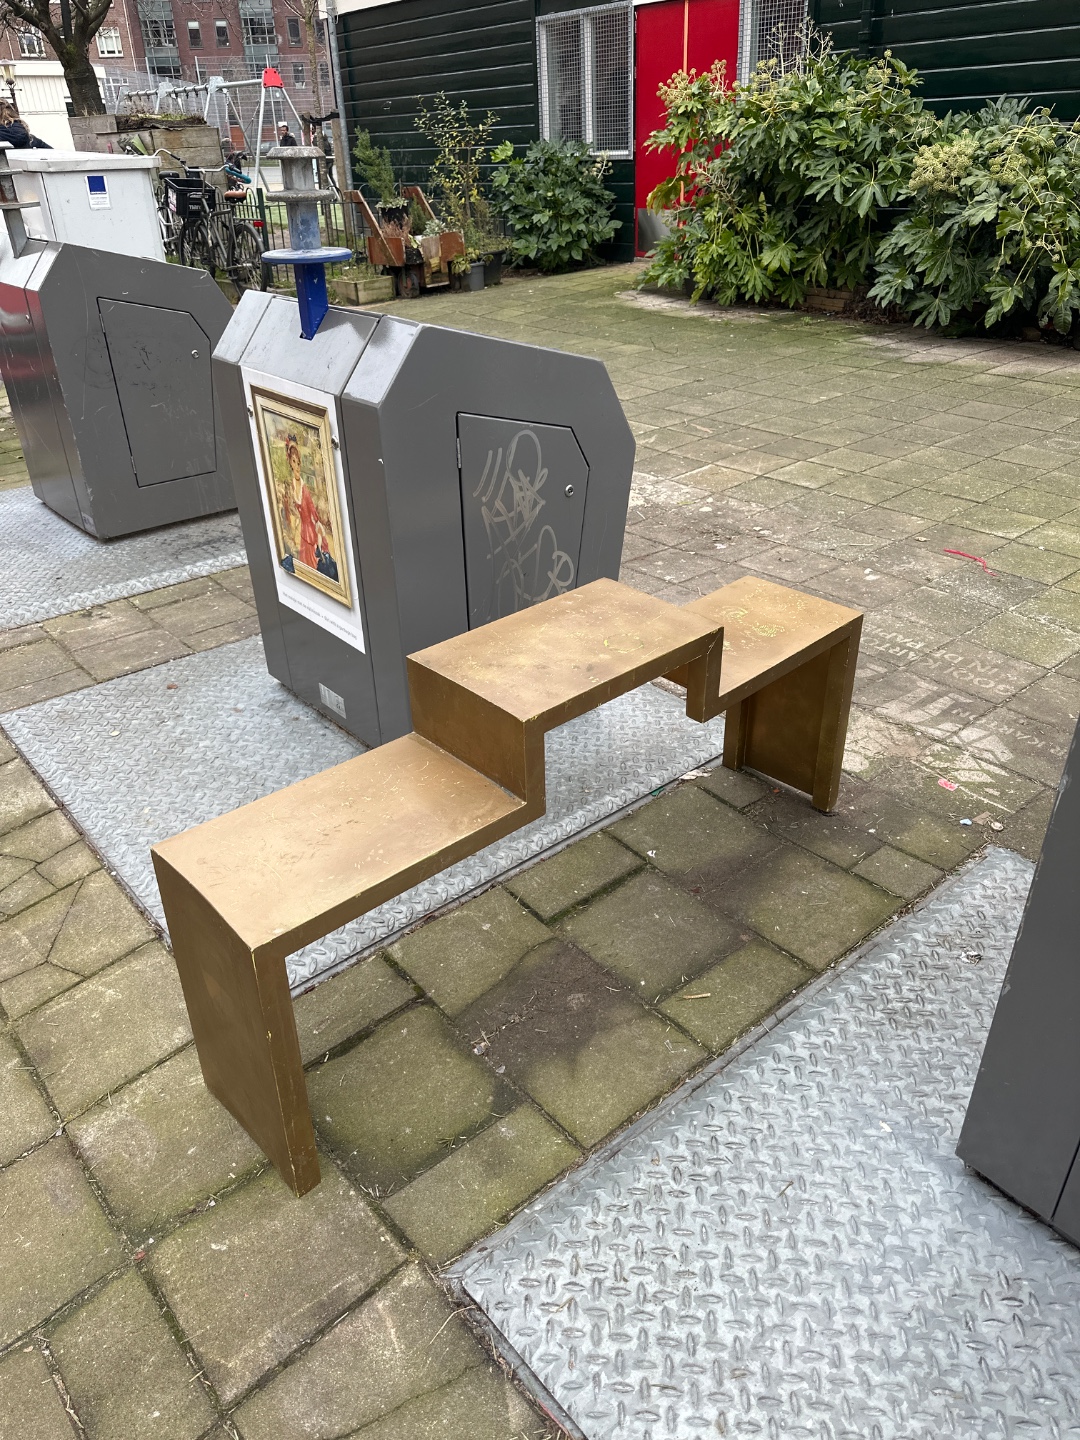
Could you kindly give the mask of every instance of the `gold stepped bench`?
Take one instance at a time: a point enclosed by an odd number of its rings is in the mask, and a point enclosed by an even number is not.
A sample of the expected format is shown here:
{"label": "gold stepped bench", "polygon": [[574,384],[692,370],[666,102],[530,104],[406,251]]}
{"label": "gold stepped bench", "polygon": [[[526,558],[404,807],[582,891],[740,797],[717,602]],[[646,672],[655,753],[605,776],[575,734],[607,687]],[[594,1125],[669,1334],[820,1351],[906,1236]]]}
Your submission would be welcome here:
{"label": "gold stepped bench", "polygon": [[681,609],[604,579],[408,657],[413,733],[165,841],[151,852],[206,1085],[257,1142],[298,1196],[318,1183],[319,1169],[285,964],[286,956],[542,815],[545,809],[544,738],[546,731],[662,675],[686,687],[688,716],[703,722],[727,709],[735,742],[725,745],[724,764],[747,764],[810,793],[821,809],[835,804],[861,621],[859,613],[759,580],[747,578]]}

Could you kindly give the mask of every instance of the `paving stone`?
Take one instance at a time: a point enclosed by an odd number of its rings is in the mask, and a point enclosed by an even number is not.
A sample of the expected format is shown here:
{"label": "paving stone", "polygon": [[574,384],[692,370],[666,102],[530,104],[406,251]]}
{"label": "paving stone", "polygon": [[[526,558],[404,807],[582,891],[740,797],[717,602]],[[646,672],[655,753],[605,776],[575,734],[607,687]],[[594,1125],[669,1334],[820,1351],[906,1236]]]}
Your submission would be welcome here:
{"label": "paving stone", "polygon": [[259,1378],[338,1317],[403,1261],[402,1251],[331,1162],[321,1158],[322,1182],[298,1200],[270,1170],[188,1222],[152,1250],[152,1272],[223,1402],[232,1405]]}
{"label": "paving stone", "polygon": [[2,729],[0,729],[0,766],[16,758],[18,753],[16,749],[6,737]]}
{"label": "paving stone", "polygon": [[329,1139],[364,1186],[381,1195],[402,1184],[443,1157],[455,1143],[510,1110],[509,1087],[485,1064],[473,1056],[434,1009],[422,1005],[386,1022],[353,1049],[308,1074],[308,1088],[317,1129]]}
{"label": "paving stone", "polygon": [[25,860],[5,855],[0,851],[0,893],[10,885],[34,868],[33,861]]}
{"label": "paving stone", "polygon": [[0,689],[0,712],[16,710],[89,687],[94,683],[92,677],[83,669],[73,666],[68,669],[6,689]]}
{"label": "paving stone", "polygon": [[187,638],[186,643],[193,652],[200,652],[238,641],[260,633],[260,627],[257,614],[254,610],[242,617],[211,629],[202,630]]}
{"label": "paving stone", "polygon": [[139,633],[145,633],[151,628],[148,619],[127,599],[120,599],[46,620],[42,628],[76,657],[81,650]]}
{"label": "paving stone", "polygon": [[45,639],[0,652],[0,696],[31,685],[41,683],[75,668],[73,660],[66,650],[51,639]]}
{"label": "paving stone", "polygon": [[24,858],[35,863],[43,862],[78,840],[78,833],[62,811],[54,809],[0,836],[0,854]]}
{"label": "paving stone", "polygon": [[458,1027],[473,1040],[488,1043],[487,1057],[493,1066],[500,1067],[584,1146],[591,1145],[664,1093],[705,1057],[703,1051],[642,1007],[607,971],[569,944],[554,941],[529,953],[508,977],[461,1016]]}
{"label": "paving stone", "polygon": [[1055,665],[1080,651],[1080,636],[1074,631],[1049,624],[1046,619],[1019,615],[1014,612],[997,616],[973,634],[973,640],[991,649],[1030,663],[1048,667]]}
{"label": "paving stone", "polygon": [[31,870],[0,891],[0,913],[10,916],[14,915],[54,893],[56,888],[35,871]]}
{"label": "paving stone", "polygon": [[64,1405],[43,1357],[35,1345],[10,1352],[0,1363],[0,1434],[13,1440],[73,1440],[74,1431],[68,1419]]}
{"label": "paving stone", "polygon": [[34,642],[48,639],[47,634],[38,623],[4,630],[0,630],[0,651],[17,648],[28,645]]}
{"label": "paving stone", "polygon": [[117,639],[78,650],[78,661],[98,683],[138,670],[152,667],[190,653],[188,647],[175,637],[155,626]]}
{"label": "paving stone", "polygon": [[84,878],[95,870],[101,868],[101,861],[85,842],[77,841],[38,865],[38,873],[58,889]]}
{"label": "paving stone", "polygon": [[214,1407],[141,1277],[130,1271],[107,1286],[57,1327],[49,1339],[51,1348],[79,1419],[92,1440],[196,1440],[215,1419]]}
{"label": "paving stone", "polygon": [[4,981],[42,963],[47,959],[56,936],[76,894],[76,887],[68,887],[0,924],[0,981]]}
{"label": "paving stone", "polygon": [[0,1171],[0,1348],[4,1347],[125,1261],[120,1245],[65,1141],[58,1138]]}
{"label": "paving stone", "polygon": [[1063,769],[1069,740],[1068,732],[1042,723],[1008,707],[1000,707],[964,729],[956,738],[956,743],[965,747],[977,756],[984,756],[1029,779],[1056,787]]}
{"label": "paving stone", "polygon": [[0,1033],[0,1116],[4,1117],[0,1131],[0,1166],[8,1164],[19,1155],[48,1138],[58,1128],[53,1115],[32,1079],[25,1061],[9,1037]]}
{"label": "paving stone", "polygon": [[1003,844],[1034,861],[1038,861],[1047,827],[1056,798],[1056,790],[1045,789],[1027,805],[1012,815],[1002,817],[1004,828],[1002,832],[992,832],[987,838],[998,844]]}
{"label": "paving stone", "polygon": [[497,886],[482,896],[433,921],[428,922],[390,948],[390,956],[449,1014],[454,1016],[502,978],[530,948],[550,938],[550,931],[518,905],[503,888]]}
{"label": "paving stone", "polygon": [[1075,557],[1018,543],[1011,543],[994,551],[994,568],[1011,574],[1023,576],[1047,583],[1053,583],[1075,573],[1080,567],[1080,561]]}
{"label": "paving stone", "polygon": [[912,900],[930,888],[942,878],[942,872],[938,869],[888,846],[883,846],[853,867],[853,873],[906,900]]}
{"label": "paving stone", "polygon": [[504,882],[505,888],[533,910],[544,921],[550,921],[567,910],[614,884],[642,866],[640,857],[619,844],[606,833],[598,833],[572,844],[552,858],[532,865]]}
{"label": "paving stone", "polygon": [[767,1017],[785,1000],[813,978],[813,971],[762,941],[756,939],[742,947],[671,996],[660,1008],[716,1055],[723,1052],[742,1034]]}
{"label": "paving stone", "polygon": [[110,1206],[130,1236],[144,1237],[159,1231],[164,1224],[204,1201],[262,1162],[262,1152],[230,1114],[206,1089],[194,1047],[190,1047],[115,1093],[69,1125],[66,1129],[103,1190]]}
{"label": "paving stone", "polygon": [[1012,698],[1008,703],[1008,708],[1050,725],[1066,736],[1075,728],[1080,709],[1080,683],[1059,673],[1051,673],[1041,678]]}
{"label": "paving stone", "polygon": [[40,963],[0,984],[0,1003],[10,1019],[17,1019],[80,982],[82,977],[45,963]]}
{"label": "paving stone", "polygon": [[738,928],[718,916],[708,906],[652,870],[631,878],[615,892],[596,900],[568,918],[559,926],[562,935],[624,981],[638,998],[649,1004],[739,945],[746,937]]}
{"label": "paving stone", "polygon": [[171,957],[159,943],[149,945],[17,1021],[18,1032],[61,1114],[72,1116],[188,1043],[190,1036],[186,1007]]}
{"label": "paving stone", "polygon": [[385,1284],[241,1406],[235,1416],[245,1440],[338,1440],[394,1412],[413,1399],[438,1391],[468,1371],[486,1365],[487,1358],[463,1322],[419,1265],[405,1264]]}
{"label": "paving stone", "polygon": [[715,902],[773,944],[784,949],[817,970],[824,969],[877,928],[897,907],[897,901],[864,881],[800,849],[786,845],[741,877],[738,885],[716,891]]}
{"label": "paving stone", "polygon": [[944,685],[998,702],[1005,700],[1031,684],[1045,673],[1044,668],[1025,661],[1012,658],[963,638],[948,643],[933,654],[917,661],[912,667],[915,673],[938,681]]}
{"label": "paving stone", "polygon": [[459,1440],[466,1435],[472,1440],[555,1440],[552,1430],[497,1368],[491,1365],[472,1369],[442,1388],[407,1402],[397,1410],[355,1433],[355,1440]]}
{"label": "paving stone", "polygon": [[415,991],[379,956],[373,956],[322,982],[295,1001],[295,1015],[303,1062],[307,1064],[375,1024],[415,998]]}
{"label": "paving stone", "polygon": [[117,883],[102,869],[85,877],[80,884],[53,943],[49,958],[54,964],[83,975],[92,975],[108,964],[153,938],[154,932],[149,923],[127,898]]}
{"label": "paving stone", "polygon": [[202,595],[185,597],[173,603],[157,606],[152,611],[153,621],[178,639],[187,643],[201,633],[252,618],[254,608],[239,597],[216,586]]}
{"label": "paving stone", "polygon": [[472,1242],[488,1232],[557,1175],[580,1158],[580,1152],[552,1124],[529,1106],[521,1106],[462,1145],[387,1201],[386,1211],[428,1261],[438,1265],[461,1253]]}
{"label": "paving stone", "polygon": [[708,868],[713,875],[732,874],[752,861],[757,862],[777,844],[765,829],[705,793],[695,785],[686,785],[655,799],[611,828],[618,838],[662,870],[675,875],[682,875]]}
{"label": "paving stone", "polygon": [[13,759],[0,766],[0,834],[15,830],[40,815],[55,808],[53,801],[27,765],[20,759]]}
{"label": "paving stone", "polygon": [[721,765],[717,765],[696,782],[701,788],[739,810],[744,810],[766,793],[769,787],[746,772],[733,770]]}
{"label": "paving stone", "polygon": [[[211,576],[198,577],[170,586],[157,589],[132,597],[130,604],[145,612],[174,605],[182,601],[220,593],[220,587],[226,582],[226,576],[235,576],[237,571],[227,571]],[[247,575],[247,567],[241,567],[243,573]]]}

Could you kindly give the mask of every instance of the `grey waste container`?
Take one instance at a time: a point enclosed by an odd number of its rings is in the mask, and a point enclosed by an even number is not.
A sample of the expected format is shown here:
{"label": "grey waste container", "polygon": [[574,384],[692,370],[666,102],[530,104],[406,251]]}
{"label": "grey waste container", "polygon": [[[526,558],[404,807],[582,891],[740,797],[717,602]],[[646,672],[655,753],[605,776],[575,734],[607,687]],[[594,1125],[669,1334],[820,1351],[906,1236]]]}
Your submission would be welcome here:
{"label": "grey waste container", "polygon": [[409,653],[588,581],[618,575],[634,454],[634,441],[604,366],[593,359],[378,314],[332,308],[312,340],[300,338],[295,301],[248,293],[215,353],[215,375],[269,670],[277,679],[371,746],[410,730],[405,658]]}

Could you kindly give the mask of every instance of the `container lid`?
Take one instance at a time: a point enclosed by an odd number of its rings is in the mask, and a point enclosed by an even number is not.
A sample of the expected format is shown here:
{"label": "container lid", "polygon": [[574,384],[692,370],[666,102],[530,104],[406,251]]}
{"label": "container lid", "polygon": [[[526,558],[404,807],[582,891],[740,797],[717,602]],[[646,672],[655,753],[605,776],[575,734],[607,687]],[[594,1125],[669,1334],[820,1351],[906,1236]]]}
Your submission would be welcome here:
{"label": "container lid", "polygon": [[42,173],[99,173],[122,170],[148,170],[158,168],[159,161],[153,156],[50,150],[7,150],[10,169]]}

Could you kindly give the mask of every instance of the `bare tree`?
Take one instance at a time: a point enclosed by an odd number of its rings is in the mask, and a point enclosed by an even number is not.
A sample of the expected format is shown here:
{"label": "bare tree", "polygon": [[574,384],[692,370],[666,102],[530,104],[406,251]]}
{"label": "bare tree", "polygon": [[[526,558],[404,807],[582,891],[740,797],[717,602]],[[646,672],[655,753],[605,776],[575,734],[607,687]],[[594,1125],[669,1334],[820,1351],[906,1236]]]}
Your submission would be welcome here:
{"label": "bare tree", "polygon": [[0,23],[14,29],[33,29],[40,33],[61,64],[76,115],[100,114],[106,112],[96,75],[89,57],[89,47],[110,9],[112,0],[62,0],[54,14],[49,0],[0,0]]}
{"label": "bare tree", "polygon": [[286,9],[298,17],[305,27],[312,80],[312,116],[322,116],[324,112],[319,67],[317,29],[319,18],[319,0],[285,0]]}

